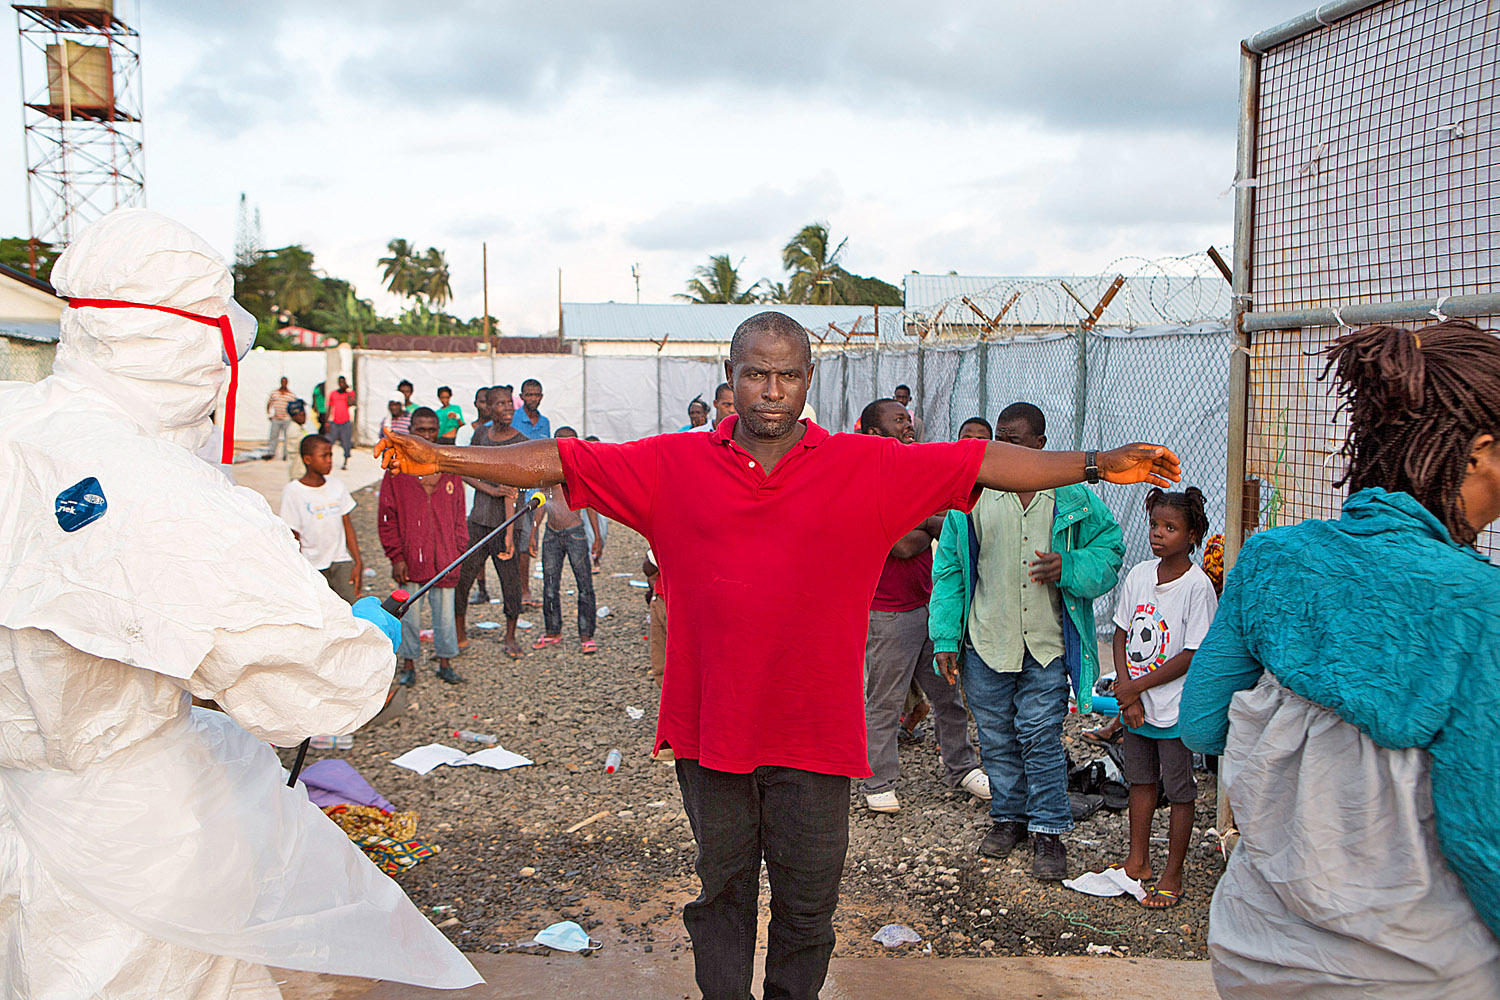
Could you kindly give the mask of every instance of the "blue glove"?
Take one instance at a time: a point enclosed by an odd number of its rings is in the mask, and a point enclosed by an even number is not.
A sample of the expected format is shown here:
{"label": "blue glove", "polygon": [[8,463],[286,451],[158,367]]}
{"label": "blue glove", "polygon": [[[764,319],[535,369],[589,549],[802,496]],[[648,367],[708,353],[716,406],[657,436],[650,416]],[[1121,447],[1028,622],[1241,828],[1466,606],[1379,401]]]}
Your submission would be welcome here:
{"label": "blue glove", "polygon": [[382,608],[380,600],[373,596],[364,596],[354,603],[352,609],[353,616],[376,624],[392,643],[393,651],[399,648],[401,637],[401,621]]}

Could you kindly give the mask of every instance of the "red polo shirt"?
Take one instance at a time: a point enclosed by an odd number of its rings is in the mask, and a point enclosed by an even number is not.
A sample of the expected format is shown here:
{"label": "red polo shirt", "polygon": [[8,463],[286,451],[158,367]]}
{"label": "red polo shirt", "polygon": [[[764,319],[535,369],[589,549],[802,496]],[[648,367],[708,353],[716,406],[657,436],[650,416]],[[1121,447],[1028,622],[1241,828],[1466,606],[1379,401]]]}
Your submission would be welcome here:
{"label": "red polo shirt", "polygon": [[863,664],[869,607],[888,552],[895,541],[928,516],[952,507],[968,511],[978,495],[975,482],[985,447],[981,440],[914,445],[875,436],[829,433],[807,420],[804,436],[768,474],[733,439],[736,417],[729,417],[709,434],[665,434],[619,445],[558,438],[568,502],[575,510],[587,506],[644,534],[653,546],[671,605],[656,747],[668,743],[677,755],[723,772],[748,773],[762,764],[856,777],[869,776],[865,743]]}

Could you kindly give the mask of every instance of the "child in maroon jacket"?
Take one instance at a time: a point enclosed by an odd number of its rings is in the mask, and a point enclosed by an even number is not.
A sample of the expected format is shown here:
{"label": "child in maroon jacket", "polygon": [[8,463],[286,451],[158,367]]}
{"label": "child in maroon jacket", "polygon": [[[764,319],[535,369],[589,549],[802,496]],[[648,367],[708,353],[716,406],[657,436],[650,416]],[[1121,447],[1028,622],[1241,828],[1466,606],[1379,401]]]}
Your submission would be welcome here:
{"label": "child in maroon jacket", "polygon": [[[380,542],[392,564],[392,576],[398,586],[422,585],[459,556],[468,543],[462,479],[453,473],[417,476],[387,472],[381,484],[378,512]],[[436,674],[442,680],[453,685],[463,680],[449,661],[458,655],[454,610],[454,595],[460,571],[456,566],[424,595],[433,624],[434,650],[439,664]],[[419,635],[420,609],[412,608],[402,620],[402,637],[397,656],[404,662],[396,680],[405,686],[415,684],[415,662],[420,653]],[[411,413],[410,433],[436,443],[440,421],[432,409],[422,406]]]}

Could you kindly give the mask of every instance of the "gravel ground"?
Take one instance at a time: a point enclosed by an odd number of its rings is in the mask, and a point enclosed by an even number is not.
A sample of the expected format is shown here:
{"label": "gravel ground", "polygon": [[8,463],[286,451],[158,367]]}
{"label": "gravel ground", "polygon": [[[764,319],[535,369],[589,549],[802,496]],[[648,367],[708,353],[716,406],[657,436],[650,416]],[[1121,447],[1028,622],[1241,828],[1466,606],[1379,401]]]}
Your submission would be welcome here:
{"label": "gravel ground", "polygon": [[[689,947],[680,917],[681,905],[697,894],[691,866],[695,848],[671,766],[650,761],[657,702],[649,671],[644,591],[628,585],[638,575],[645,544],[639,536],[614,524],[596,585],[599,604],[611,610],[597,627],[598,655],[581,655],[572,616],[571,573],[564,571],[564,645],[532,652],[529,641],[541,631],[540,609],[523,612],[525,659],[511,662],[500,650],[499,629],[474,629],[475,621],[504,621],[498,604],[470,608],[471,644],[456,663],[466,683],[450,687],[433,677],[434,664],[421,664],[409,711],[392,722],[357,733],[353,750],[340,753],[398,807],[420,813],[418,834],[443,850],[396,879],[463,950],[514,951],[536,931],[560,919],[575,919],[610,949],[686,951]],[[902,748],[901,813],[872,814],[851,794],[851,841],[837,916],[838,956],[886,954],[870,937],[884,923],[907,923],[925,942],[899,951],[949,956],[1084,954],[1090,945],[1112,946],[1124,955],[1167,958],[1205,957],[1209,898],[1224,864],[1207,830],[1215,820],[1215,780],[1203,772],[1181,906],[1150,912],[1128,897],[1096,899],[1030,877],[1027,846],[1002,863],[980,857],[975,847],[988,828],[987,805],[943,786],[934,736]],[[503,746],[532,758],[536,765],[498,773],[481,767],[440,767],[423,777],[387,761],[414,747],[435,742],[477,750],[452,738],[458,728],[495,734]],[[1128,847],[1125,815],[1102,810],[1065,837],[1071,876],[1124,859]],[[375,533],[373,489],[359,490],[355,523],[367,564],[379,571],[370,591],[383,594],[393,585]],[[1099,755],[1076,735],[1098,718],[1072,716],[1064,737],[1075,760]],[[1166,809],[1157,815],[1153,859],[1158,871],[1165,865]],[[624,764],[614,775],[603,772],[611,748],[621,749]],[[571,834],[569,827],[607,812]]]}

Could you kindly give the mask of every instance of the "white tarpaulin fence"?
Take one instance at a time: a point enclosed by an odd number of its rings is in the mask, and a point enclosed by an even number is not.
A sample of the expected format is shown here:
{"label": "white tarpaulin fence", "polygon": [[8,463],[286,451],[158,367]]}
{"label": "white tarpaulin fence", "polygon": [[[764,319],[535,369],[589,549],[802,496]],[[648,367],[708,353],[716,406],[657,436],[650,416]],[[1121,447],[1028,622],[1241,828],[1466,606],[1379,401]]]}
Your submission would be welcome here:
{"label": "white tarpaulin fence", "polygon": [[[462,408],[467,421],[474,420],[473,397],[481,387],[504,384],[511,385],[518,397],[523,380],[533,377],[542,383],[544,394],[542,412],[548,416],[554,429],[568,424],[583,433],[583,374],[579,357],[556,354],[522,355],[483,355],[412,352],[355,351],[356,397],[359,405],[356,417],[356,440],[363,444],[374,443],[390,399],[400,399],[396,387],[403,379],[414,383],[413,402],[437,408],[436,390],[442,385],[453,389],[453,402]],[[466,443],[466,438],[461,434],[459,443]]]}

